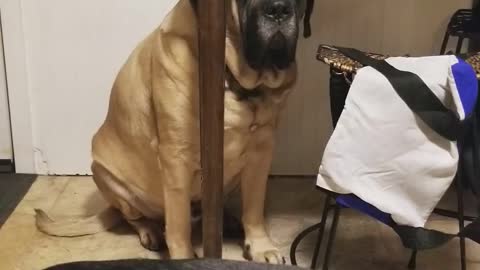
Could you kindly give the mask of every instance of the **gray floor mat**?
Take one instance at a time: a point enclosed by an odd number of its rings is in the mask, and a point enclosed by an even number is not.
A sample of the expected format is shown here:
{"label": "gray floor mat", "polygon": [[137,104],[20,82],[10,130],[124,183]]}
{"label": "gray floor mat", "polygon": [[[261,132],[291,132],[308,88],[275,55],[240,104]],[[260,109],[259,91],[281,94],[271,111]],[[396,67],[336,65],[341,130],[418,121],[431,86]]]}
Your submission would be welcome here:
{"label": "gray floor mat", "polygon": [[0,227],[2,226],[12,212],[28,191],[31,186],[36,179],[36,175],[14,174],[0,174]]}

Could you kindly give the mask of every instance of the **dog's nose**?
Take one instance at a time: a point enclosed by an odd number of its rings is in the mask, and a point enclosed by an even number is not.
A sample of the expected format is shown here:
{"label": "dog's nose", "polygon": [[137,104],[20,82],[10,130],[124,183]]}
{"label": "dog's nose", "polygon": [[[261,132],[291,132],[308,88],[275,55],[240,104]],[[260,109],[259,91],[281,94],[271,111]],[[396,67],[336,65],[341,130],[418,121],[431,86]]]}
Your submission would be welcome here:
{"label": "dog's nose", "polygon": [[291,17],[293,14],[293,8],[289,1],[281,0],[276,0],[272,1],[268,1],[264,9],[264,13],[267,18],[280,22],[284,21]]}

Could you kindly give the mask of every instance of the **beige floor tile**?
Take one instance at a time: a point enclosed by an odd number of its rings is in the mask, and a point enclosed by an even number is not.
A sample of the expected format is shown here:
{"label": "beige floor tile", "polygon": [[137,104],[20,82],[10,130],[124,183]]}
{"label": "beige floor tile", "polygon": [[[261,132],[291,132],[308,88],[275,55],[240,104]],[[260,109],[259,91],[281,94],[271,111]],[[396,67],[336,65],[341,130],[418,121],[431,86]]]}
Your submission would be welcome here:
{"label": "beige floor tile", "polygon": [[42,269],[51,265],[66,262],[86,260],[107,260],[137,258],[163,258],[160,254],[148,251],[140,246],[137,236],[130,231],[130,228],[123,226],[112,232],[100,233],[98,235],[66,239],[62,238],[48,237],[39,233],[32,241],[32,245],[35,247],[34,252],[25,255],[22,260],[22,269]]}
{"label": "beige floor tile", "polygon": [[39,176],[32,186],[21,202],[20,202],[15,211],[17,213],[31,214],[32,216],[34,213],[34,208],[39,208],[48,210],[52,208],[59,196],[65,188],[69,179],[68,177],[45,177]]}
{"label": "beige floor tile", "polygon": [[67,179],[67,182],[63,190],[59,195],[54,205],[50,208],[49,212],[53,215],[60,215],[64,214],[76,216],[86,216],[94,214],[101,207],[107,205],[101,194],[97,188],[91,177],[72,177]]}
{"label": "beige floor tile", "polygon": [[[37,231],[34,225],[33,208],[47,209],[52,215],[87,215],[96,210],[99,202],[103,201],[90,177],[40,177],[0,231],[0,270],[8,269],[35,270],[59,263],[83,260],[101,260],[135,258],[166,258],[165,252],[160,254],[143,249],[139,243],[138,238],[127,225],[123,224],[112,231],[90,236],[74,238],[61,238],[49,237]],[[331,269],[344,270],[405,269],[411,252],[403,248],[400,241],[390,228],[352,210],[343,210],[334,246]],[[324,198],[322,193],[314,189],[314,182],[310,180],[286,179],[275,179],[270,182],[266,205],[267,226],[272,238],[283,254],[288,258],[291,242],[296,235],[305,228],[319,221]],[[459,260],[458,242],[454,241],[439,249],[420,253],[418,257],[418,270],[458,270]],[[317,235],[313,233],[301,243],[297,255],[300,265],[308,266]],[[242,260],[241,240],[227,240],[223,247],[225,259]],[[480,270],[480,246],[468,241],[469,270]],[[456,221],[434,216],[429,226],[451,232],[458,231]],[[238,214],[240,206],[238,194],[233,194],[228,207]],[[197,255],[202,255],[201,244],[197,237],[194,244]],[[199,228],[195,228],[194,235],[200,236]]]}
{"label": "beige floor tile", "polygon": [[36,232],[34,225],[34,220],[33,216],[29,214],[17,213],[13,213],[4,225],[0,231],[0,270],[15,269],[19,269],[17,266],[19,261],[23,260],[23,255],[29,253],[32,247],[32,240]]}

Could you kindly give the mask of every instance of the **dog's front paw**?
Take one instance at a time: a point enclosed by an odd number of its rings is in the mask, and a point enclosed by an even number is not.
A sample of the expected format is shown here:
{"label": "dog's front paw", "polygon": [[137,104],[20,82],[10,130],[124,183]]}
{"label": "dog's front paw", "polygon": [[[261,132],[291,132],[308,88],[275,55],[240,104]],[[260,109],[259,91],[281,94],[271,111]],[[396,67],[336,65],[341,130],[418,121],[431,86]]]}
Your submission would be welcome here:
{"label": "dog's front paw", "polygon": [[278,264],[285,264],[285,259],[280,253],[278,249],[271,242],[270,238],[263,238],[259,239],[251,239],[245,241],[245,247],[244,251],[245,253],[245,257],[250,260],[261,263]]}

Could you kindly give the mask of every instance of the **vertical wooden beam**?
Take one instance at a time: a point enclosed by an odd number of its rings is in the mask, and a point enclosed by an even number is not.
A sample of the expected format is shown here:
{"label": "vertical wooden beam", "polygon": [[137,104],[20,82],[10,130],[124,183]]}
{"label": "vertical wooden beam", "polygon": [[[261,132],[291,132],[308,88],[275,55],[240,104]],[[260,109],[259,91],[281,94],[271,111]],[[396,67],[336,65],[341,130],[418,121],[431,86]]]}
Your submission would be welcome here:
{"label": "vertical wooden beam", "polygon": [[224,83],[225,61],[225,38],[226,34],[225,15],[225,0],[199,0],[198,5],[199,39],[199,75],[201,142],[201,157],[203,184],[203,196],[202,200],[203,216],[203,238],[204,256],[208,258],[222,258],[223,198],[223,164],[224,120]]}

